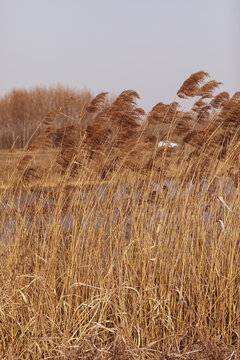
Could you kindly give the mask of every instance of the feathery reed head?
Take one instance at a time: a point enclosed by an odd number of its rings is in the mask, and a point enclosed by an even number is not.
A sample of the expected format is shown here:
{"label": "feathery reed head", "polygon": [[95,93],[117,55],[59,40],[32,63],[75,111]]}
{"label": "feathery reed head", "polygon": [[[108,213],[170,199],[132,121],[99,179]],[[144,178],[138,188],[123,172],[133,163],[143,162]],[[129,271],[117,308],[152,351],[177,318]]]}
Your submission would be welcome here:
{"label": "feathery reed head", "polygon": [[199,72],[194,73],[186,80],[184,82],[180,88],[177,93],[178,97],[183,98],[198,96],[199,94],[199,89],[200,89],[199,85],[204,82],[205,78],[210,76],[209,75],[208,73],[203,71],[199,71]]}

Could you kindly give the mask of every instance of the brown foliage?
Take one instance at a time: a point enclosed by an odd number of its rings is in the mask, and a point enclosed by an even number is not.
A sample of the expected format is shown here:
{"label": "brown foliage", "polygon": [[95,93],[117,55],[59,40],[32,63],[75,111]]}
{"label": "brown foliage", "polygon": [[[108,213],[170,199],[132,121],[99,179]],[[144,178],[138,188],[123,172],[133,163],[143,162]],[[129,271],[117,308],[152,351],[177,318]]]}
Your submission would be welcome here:
{"label": "brown foliage", "polygon": [[80,115],[86,107],[91,99],[91,95],[89,91],[75,91],[61,86],[47,88],[37,87],[29,90],[15,89],[8,93],[0,99],[0,125],[1,129],[0,142],[0,149],[11,148],[13,143],[16,148],[21,148],[26,145],[34,132],[36,136],[42,131],[41,126],[36,133],[35,130],[42,122],[45,124],[52,124],[57,118],[59,126],[61,124],[66,120],[61,110],[67,111],[70,117],[78,119]]}

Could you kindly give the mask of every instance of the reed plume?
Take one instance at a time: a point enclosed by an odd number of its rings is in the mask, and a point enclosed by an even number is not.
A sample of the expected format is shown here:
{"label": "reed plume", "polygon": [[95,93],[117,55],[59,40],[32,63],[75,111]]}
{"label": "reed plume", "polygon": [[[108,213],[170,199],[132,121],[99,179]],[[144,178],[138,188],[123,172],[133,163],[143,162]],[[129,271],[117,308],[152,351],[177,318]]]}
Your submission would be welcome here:
{"label": "reed plume", "polygon": [[166,123],[168,124],[172,122],[175,115],[176,117],[178,113],[177,109],[180,105],[176,102],[170,103],[172,104],[167,105],[161,102],[160,102],[154,106],[150,112],[148,116],[148,121],[149,123],[154,125],[158,125],[162,123]]}
{"label": "reed plume", "polygon": [[208,73],[203,71],[200,71],[193,74],[186,80],[184,82],[180,88],[177,93],[178,97],[183,98],[198,96],[199,94],[200,89],[199,85],[204,82],[205,78],[210,76],[209,75]]}
{"label": "reed plume", "polygon": [[227,101],[228,101],[230,97],[228,92],[221,92],[215,96],[211,101],[210,103],[213,107],[217,109],[225,105]]}
{"label": "reed plume", "polygon": [[88,106],[87,105],[86,111],[90,113],[95,113],[100,111],[101,110],[104,103],[108,94],[108,92],[103,92],[99,94],[94,98],[93,98]]}
{"label": "reed plume", "polygon": [[218,82],[214,80],[210,80],[210,81],[200,87],[198,92],[198,96],[200,96],[209,97],[209,98],[213,96],[213,92],[223,83],[219,82]]}

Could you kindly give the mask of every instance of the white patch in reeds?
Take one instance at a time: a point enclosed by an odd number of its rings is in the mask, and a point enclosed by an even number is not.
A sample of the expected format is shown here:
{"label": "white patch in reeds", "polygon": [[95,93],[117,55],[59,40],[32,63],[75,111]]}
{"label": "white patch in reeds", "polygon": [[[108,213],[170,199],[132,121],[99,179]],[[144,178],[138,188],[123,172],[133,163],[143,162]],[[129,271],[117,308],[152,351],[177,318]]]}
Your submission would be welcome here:
{"label": "white patch in reeds", "polygon": [[178,144],[173,142],[167,141],[161,141],[158,143],[158,147],[167,147],[171,148],[179,146],[178,145]]}
{"label": "white patch in reeds", "polygon": [[129,289],[135,291],[139,298],[141,299],[141,296],[137,289],[133,287],[129,286],[125,286],[125,289]]}
{"label": "white patch in reeds", "polygon": [[232,211],[229,206],[228,206],[224,200],[221,196],[218,196],[218,198],[222,203],[228,210],[228,211]]}
{"label": "white patch in reeds", "polygon": [[225,231],[225,228],[224,223],[220,218],[218,221],[220,224],[223,231]]}
{"label": "white patch in reeds", "polygon": [[159,234],[161,228],[161,224],[159,224],[157,228],[156,233]]}
{"label": "white patch in reeds", "polygon": [[26,303],[24,304],[28,304],[28,300],[24,293],[20,290],[19,291],[22,297],[24,302]]}

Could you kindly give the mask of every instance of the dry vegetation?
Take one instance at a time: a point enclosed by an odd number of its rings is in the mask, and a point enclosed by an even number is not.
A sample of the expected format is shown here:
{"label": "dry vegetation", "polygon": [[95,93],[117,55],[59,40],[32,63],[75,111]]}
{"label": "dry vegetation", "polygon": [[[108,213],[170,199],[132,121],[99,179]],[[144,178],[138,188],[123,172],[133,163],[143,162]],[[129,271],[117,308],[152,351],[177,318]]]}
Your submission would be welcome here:
{"label": "dry vegetation", "polygon": [[[91,99],[91,95],[88,90],[82,91],[77,91],[60,86],[47,88],[37,87],[31,90],[19,89],[15,89],[0,99],[0,125],[1,129],[0,138],[0,149],[8,149],[12,147],[20,148],[24,147],[31,137],[34,131],[37,136],[41,131],[40,125],[44,116],[51,110],[61,107],[66,99],[73,97],[78,100],[68,106],[67,110],[70,117],[75,118],[84,111],[86,105]],[[58,124],[64,123],[65,119],[59,112],[58,120]]]}
{"label": "dry vegetation", "polygon": [[[177,95],[195,101],[190,112],[181,111],[176,101],[168,105],[159,102],[148,115],[137,104],[138,94],[132,90],[123,91],[114,101],[108,101],[108,93],[101,93],[90,102],[90,95],[65,97],[60,104],[54,106],[26,136],[21,150],[16,149],[2,137],[2,146],[13,150],[2,152],[1,168],[0,247],[0,355],[2,359],[137,359],[240,360],[240,194],[239,190],[240,170],[240,92],[231,97],[225,92],[214,94],[220,83],[212,80],[206,81],[208,74],[201,71],[192,75],[182,85]],[[177,147],[157,146],[160,142],[175,141]],[[21,124],[17,129],[15,135],[22,136],[26,126]],[[12,126],[17,122],[9,115]],[[74,117],[71,109],[78,108]],[[26,112],[18,105],[21,114]]]}

